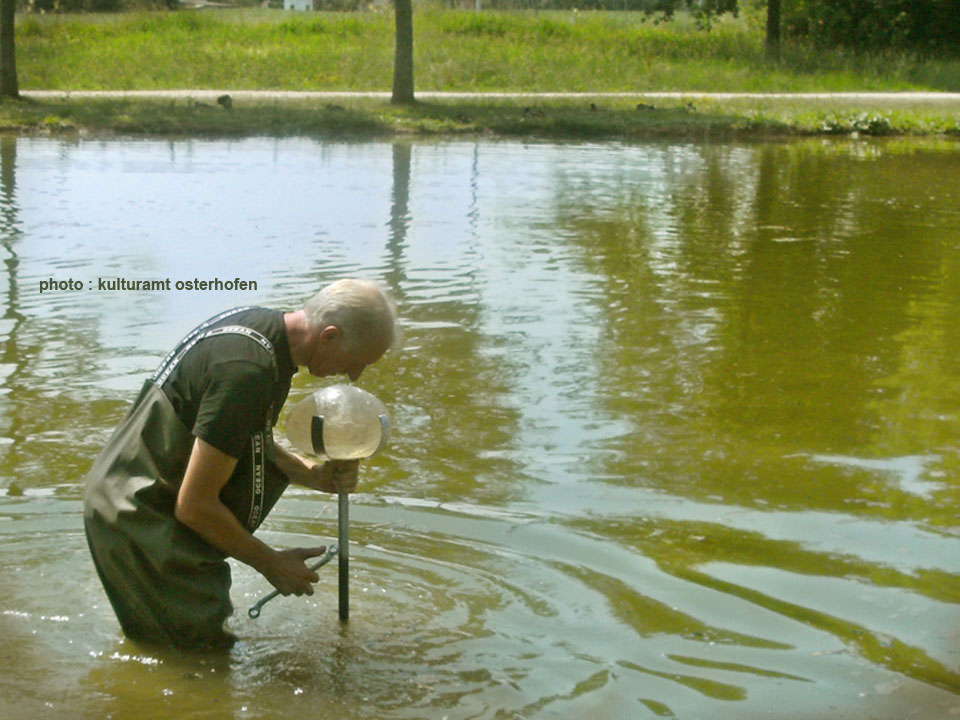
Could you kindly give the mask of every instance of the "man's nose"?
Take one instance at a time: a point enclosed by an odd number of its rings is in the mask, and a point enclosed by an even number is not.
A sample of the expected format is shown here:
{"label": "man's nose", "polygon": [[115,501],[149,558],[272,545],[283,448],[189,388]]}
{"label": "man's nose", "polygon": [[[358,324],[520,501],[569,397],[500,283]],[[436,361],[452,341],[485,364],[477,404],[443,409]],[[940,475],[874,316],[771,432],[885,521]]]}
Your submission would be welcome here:
{"label": "man's nose", "polygon": [[358,380],[362,373],[365,368],[361,367],[359,368],[355,368],[348,371],[348,377],[354,382]]}

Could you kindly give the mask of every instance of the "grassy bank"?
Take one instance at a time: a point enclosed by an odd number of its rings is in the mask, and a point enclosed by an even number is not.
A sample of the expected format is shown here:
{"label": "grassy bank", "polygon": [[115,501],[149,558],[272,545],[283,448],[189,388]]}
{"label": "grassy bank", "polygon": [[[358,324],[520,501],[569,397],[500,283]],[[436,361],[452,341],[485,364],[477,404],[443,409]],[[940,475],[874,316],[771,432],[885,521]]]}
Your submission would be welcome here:
{"label": "grassy bank", "polygon": [[[632,13],[488,12],[452,11],[424,8],[414,16],[417,90],[616,92],[664,91],[799,92],[939,90],[960,91],[960,59],[933,60],[906,55],[858,56],[787,47],[779,64],[765,60],[760,23],[746,19],[724,21],[703,33],[688,18],[657,26]],[[236,102],[231,110],[195,101],[48,100],[0,105],[0,126],[43,131],[74,128],[123,132],[300,134],[307,133],[484,132],[633,137],[651,134],[862,132],[957,133],[960,114],[955,106],[891,107],[881,105],[696,101],[641,103],[626,100],[591,103],[583,101],[438,101],[403,110],[373,99],[344,102]],[[389,90],[392,79],[393,19],[390,12],[296,14],[259,10],[145,12],[106,16],[25,16],[18,23],[18,67],[22,89],[89,90],[171,89]]]}
{"label": "grassy bank", "polygon": [[639,140],[660,137],[696,139],[764,138],[817,135],[945,135],[960,138],[960,102],[951,110],[931,103],[901,104],[894,111],[877,101],[857,100],[712,99],[699,97],[641,102],[623,99],[435,99],[400,108],[378,98],[336,99],[235,100],[229,110],[212,99],[53,99],[0,102],[0,130],[43,134],[62,133],[110,133],[132,135],[225,136],[281,136],[298,135],[369,138],[403,135],[480,135]]}

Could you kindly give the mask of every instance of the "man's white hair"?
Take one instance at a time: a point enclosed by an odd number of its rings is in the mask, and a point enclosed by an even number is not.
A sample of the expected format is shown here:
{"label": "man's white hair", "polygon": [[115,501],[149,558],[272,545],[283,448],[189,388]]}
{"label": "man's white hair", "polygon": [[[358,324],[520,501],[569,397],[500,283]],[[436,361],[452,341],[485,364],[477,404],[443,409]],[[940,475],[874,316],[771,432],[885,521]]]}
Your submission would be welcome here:
{"label": "man's white hair", "polygon": [[394,304],[385,290],[375,282],[355,279],[344,279],[328,285],[306,302],[303,309],[309,326],[322,328],[333,325],[341,329],[345,348],[355,351],[373,342],[382,343],[388,348],[393,345],[397,337],[397,314]]}

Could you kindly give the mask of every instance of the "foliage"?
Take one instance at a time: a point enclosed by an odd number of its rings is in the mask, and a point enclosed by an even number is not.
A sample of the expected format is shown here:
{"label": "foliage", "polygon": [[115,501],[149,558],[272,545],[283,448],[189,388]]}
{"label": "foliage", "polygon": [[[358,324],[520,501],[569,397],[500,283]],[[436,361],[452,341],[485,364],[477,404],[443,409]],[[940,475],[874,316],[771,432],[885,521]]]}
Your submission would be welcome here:
{"label": "foliage", "polygon": [[796,0],[788,4],[784,28],[789,36],[808,38],[820,47],[841,47],[864,51],[896,48],[931,53],[946,53],[955,57],[960,56],[960,3],[955,0]]}
{"label": "foliage", "polygon": [[727,13],[737,15],[739,11],[738,0],[656,0],[655,12],[661,12],[665,18],[671,18],[679,10],[686,10],[693,14],[702,28],[708,29],[714,17]]}
{"label": "foliage", "polygon": [[[858,50],[898,49],[960,56],[960,2],[956,0],[789,0],[783,3],[783,22],[787,35],[810,40],[820,47],[840,47]],[[766,12],[767,0],[537,0],[537,6],[555,8],[633,9],[642,10],[661,22],[671,20],[679,11],[686,11],[695,17],[700,28],[709,29],[715,19],[725,14]],[[496,3],[504,3],[510,0],[491,0]]]}
{"label": "foliage", "polygon": [[879,136],[893,134],[893,125],[889,117],[876,113],[861,112],[853,114],[832,114],[824,119],[821,128],[827,134],[856,134],[872,136]]}

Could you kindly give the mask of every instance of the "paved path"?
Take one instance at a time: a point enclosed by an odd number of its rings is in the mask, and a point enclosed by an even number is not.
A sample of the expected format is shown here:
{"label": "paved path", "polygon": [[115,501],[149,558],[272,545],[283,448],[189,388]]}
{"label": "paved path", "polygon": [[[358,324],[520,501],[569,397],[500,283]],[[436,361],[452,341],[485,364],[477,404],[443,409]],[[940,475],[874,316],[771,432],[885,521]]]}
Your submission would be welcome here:
{"label": "paved path", "polygon": [[[733,100],[738,99],[865,101],[889,103],[911,103],[960,104],[960,93],[936,92],[885,92],[793,93],[719,93],[697,92],[599,92],[593,93],[531,92],[442,92],[422,91],[416,93],[416,97],[423,100],[455,99],[459,100],[508,99],[556,99],[599,98],[649,100],[668,99],[690,99],[707,98],[721,100]],[[387,92],[301,91],[198,90],[87,91],[35,90],[21,90],[21,96],[39,99],[65,98],[142,99],[191,99],[213,101],[221,95],[228,94],[237,100],[256,100],[343,99],[360,98],[389,99],[391,94]]]}

